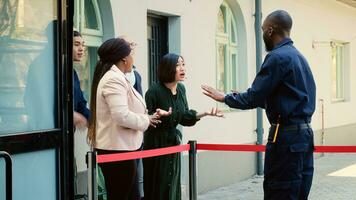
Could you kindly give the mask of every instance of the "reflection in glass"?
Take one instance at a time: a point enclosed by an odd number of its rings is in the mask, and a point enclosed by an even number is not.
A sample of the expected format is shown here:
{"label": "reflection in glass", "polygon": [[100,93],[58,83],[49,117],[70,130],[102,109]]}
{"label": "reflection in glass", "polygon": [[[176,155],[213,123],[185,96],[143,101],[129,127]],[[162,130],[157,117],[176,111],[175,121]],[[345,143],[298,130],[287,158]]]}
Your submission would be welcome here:
{"label": "reflection in glass", "polygon": [[[45,150],[28,153],[17,154],[12,156],[13,160],[13,200],[56,200],[57,198],[56,184],[58,183],[58,179],[56,173],[56,149],[48,149],[50,150]],[[0,165],[0,169],[2,168]]]}
{"label": "reflection in glass", "polygon": [[99,29],[98,22],[96,18],[97,14],[96,16],[94,5],[92,1],[93,0],[85,0],[85,10],[84,8],[85,16],[85,27],[90,29],[94,29],[98,30]]}
{"label": "reflection in glass", "polygon": [[339,43],[335,43],[335,44],[332,48],[332,96],[333,100],[340,100],[344,99],[344,51],[345,47],[344,45]]}
{"label": "reflection in glass", "polygon": [[219,10],[218,15],[218,21],[217,32],[221,33],[225,33],[226,32],[225,27],[225,14],[223,10],[221,9],[223,9],[222,6]]}
{"label": "reflection in glass", "polygon": [[[232,64],[231,62],[232,67],[231,70],[232,68],[231,78],[232,82],[231,87],[232,90],[237,90],[237,78],[239,75],[237,72],[237,56],[235,53],[230,55],[232,56],[231,59]],[[239,85],[241,85],[240,83]]]}
{"label": "reflection in glass", "polygon": [[231,25],[230,31],[231,29],[230,35],[231,41],[232,43],[236,43],[236,34],[234,22],[233,23],[232,19],[230,23]]}
{"label": "reflection in glass", "polygon": [[[54,83],[55,79],[55,71],[54,73],[55,59],[54,61],[55,56],[53,50],[55,48],[53,42],[47,42],[41,52],[32,62],[29,67],[27,75],[26,87],[24,97],[24,102],[25,108],[27,112],[28,122],[28,128],[31,130],[49,129],[55,127],[54,105],[55,101],[55,87]],[[57,24],[55,22],[51,22],[45,30],[46,35],[48,41],[54,41],[55,28]]]}
{"label": "reflection in glass", "polygon": [[225,56],[226,50],[225,45],[221,44],[219,44],[218,49],[219,50],[218,55],[218,60],[217,75],[218,73],[217,80],[218,82],[217,89],[221,91],[226,91],[225,78]]}
{"label": "reflection in glass", "polygon": [[56,14],[56,3],[52,1],[28,0],[0,0],[0,7],[0,97],[0,134],[46,129],[50,129],[55,127],[55,87],[55,43],[54,33],[56,33],[55,28],[52,23]]}
{"label": "reflection in glass", "polygon": [[242,73],[238,73],[239,68],[238,64],[237,55],[237,36],[236,21],[232,11],[225,0],[221,5],[218,14],[216,30],[216,54],[217,58],[216,72],[217,88],[222,91],[229,92],[236,89],[241,87],[240,81],[245,79],[242,77],[240,77]]}

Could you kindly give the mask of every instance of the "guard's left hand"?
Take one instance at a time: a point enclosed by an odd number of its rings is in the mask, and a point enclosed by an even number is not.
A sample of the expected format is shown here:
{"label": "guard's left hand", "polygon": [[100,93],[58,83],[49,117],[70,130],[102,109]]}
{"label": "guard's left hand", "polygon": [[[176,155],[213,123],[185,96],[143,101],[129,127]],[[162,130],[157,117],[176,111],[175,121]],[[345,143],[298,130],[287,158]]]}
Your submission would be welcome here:
{"label": "guard's left hand", "polygon": [[225,95],[224,93],[217,90],[211,87],[206,85],[202,85],[201,88],[203,89],[203,93],[207,96],[208,96],[215,100],[219,102],[224,102]]}

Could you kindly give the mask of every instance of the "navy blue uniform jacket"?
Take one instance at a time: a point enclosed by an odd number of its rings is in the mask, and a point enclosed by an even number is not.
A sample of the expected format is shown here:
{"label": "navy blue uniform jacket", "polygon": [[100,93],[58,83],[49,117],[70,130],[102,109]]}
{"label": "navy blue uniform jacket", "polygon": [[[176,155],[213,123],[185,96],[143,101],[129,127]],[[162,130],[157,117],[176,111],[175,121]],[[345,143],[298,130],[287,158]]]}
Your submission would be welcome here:
{"label": "navy blue uniform jacket", "polygon": [[310,67],[303,55],[294,47],[291,39],[287,38],[280,42],[272,51],[268,53],[262,65],[260,70],[256,76],[251,87],[246,92],[240,93],[234,93],[226,95],[224,100],[227,105],[234,108],[243,109],[250,109],[258,107],[264,108],[270,123],[276,123],[279,114],[281,117],[281,124],[288,125],[310,122],[311,117],[315,110],[316,87]]}

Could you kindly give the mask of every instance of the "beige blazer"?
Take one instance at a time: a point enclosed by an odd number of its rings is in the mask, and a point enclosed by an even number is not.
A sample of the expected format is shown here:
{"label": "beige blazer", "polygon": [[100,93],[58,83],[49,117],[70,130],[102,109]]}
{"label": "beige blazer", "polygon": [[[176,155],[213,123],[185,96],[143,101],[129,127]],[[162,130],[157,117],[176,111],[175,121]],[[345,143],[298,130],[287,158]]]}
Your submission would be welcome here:
{"label": "beige blazer", "polygon": [[103,76],[98,85],[96,100],[96,117],[97,121],[96,128],[96,148],[107,150],[136,150],[141,146],[143,139],[143,132],[149,127],[149,119],[146,113],[146,107],[145,102],[139,93],[134,89],[126,78],[123,72],[113,65],[109,71]]}

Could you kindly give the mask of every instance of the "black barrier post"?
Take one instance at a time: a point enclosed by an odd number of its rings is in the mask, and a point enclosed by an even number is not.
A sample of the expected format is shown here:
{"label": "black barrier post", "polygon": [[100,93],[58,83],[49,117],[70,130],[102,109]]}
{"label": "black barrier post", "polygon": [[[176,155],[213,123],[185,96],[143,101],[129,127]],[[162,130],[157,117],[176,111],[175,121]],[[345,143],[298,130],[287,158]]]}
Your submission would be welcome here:
{"label": "black barrier post", "polygon": [[97,190],[96,171],[96,152],[94,151],[90,151],[86,153],[88,154],[87,155],[86,159],[87,163],[88,183],[88,199],[91,200],[97,200]]}
{"label": "black barrier post", "polygon": [[12,200],[12,161],[11,157],[8,153],[4,151],[0,151],[0,157],[3,157],[5,160],[6,179],[6,200]]}
{"label": "black barrier post", "polygon": [[192,200],[197,200],[197,184],[196,161],[196,155],[197,151],[196,146],[197,141],[189,141],[188,144],[190,144],[189,157],[189,199]]}

